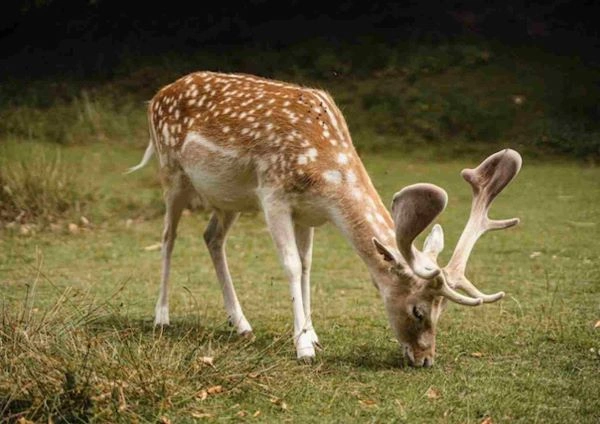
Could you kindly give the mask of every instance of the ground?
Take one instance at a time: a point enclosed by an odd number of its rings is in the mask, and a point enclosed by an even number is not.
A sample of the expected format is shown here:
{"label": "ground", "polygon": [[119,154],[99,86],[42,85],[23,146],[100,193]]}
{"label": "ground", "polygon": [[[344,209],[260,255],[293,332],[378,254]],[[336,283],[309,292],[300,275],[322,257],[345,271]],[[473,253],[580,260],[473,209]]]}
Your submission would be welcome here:
{"label": "ground", "polygon": [[[75,214],[44,229],[16,226],[0,230],[0,284],[2,288],[2,322],[0,328],[0,409],[5,420],[26,419],[59,422],[179,422],[238,420],[264,422],[518,422],[591,423],[600,421],[600,392],[598,388],[600,328],[593,328],[600,318],[599,237],[600,169],[569,162],[553,163],[525,155],[522,172],[496,201],[490,216],[497,218],[521,217],[519,227],[483,236],[472,255],[467,275],[482,289],[508,293],[500,303],[474,308],[451,305],[440,320],[436,364],[431,370],[406,367],[387,323],[383,306],[361,261],[331,225],[316,231],[313,270],[313,320],[324,348],[312,365],[297,364],[291,339],[292,316],[287,284],[260,214],[244,215],[233,229],[228,243],[229,263],[244,312],[255,330],[255,340],[239,339],[227,325],[218,284],[201,236],[209,215],[199,210],[183,217],[172,263],[171,326],[162,331],[152,328],[152,316],[159,283],[160,253],[156,248],[162,229],[160,193],[154,164],[135,174],[124,176],[120,173],[139,160],[144,148],[112,146],[108,152],[99,144],[61,148],[64,163],[86,161],[79,179],[95,193],[86,209],[88,224]],[[364,162],[386,204],[400,187],[417,182],[432,182],[448,190],[449,205],[439,220],[446,232],[446,249],[439,258],[445,264],[468,216],[471,191],[458,174],[462,168],[476,166],[478,159],[434,161],[394,154],[365,154]]]}

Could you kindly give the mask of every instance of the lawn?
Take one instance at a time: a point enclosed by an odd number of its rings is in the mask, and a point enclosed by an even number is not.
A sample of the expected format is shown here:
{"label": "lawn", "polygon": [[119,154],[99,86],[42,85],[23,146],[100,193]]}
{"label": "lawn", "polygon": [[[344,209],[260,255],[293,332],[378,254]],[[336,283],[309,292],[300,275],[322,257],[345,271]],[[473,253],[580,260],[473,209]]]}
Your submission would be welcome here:
{"label": "lawn", "polygon": [[[525,154],[522,172],[496,201],[490,216],[500,218],[521,217],[519,227],[483,236],[472,255],[468,274],[485,292],[503,290],[508,294],[500,303],[474,308],[451,305],[439,323],[436,365],[430,369],[407,368],[387,323],[383,306],[360,260],[332,226],[326,225],[316,231],[313,268],[313,321],[324,348],[312,365],[297,364],[291,339],[292,317],[287,284],[260,214],[243,215],[228,240],[229,263],[244,312],[255,330],[255,340],[239,339],[227,325],[219,287],[201,236],[209,215],[199,210],[183,217],[173,259],[171,283],[171,326],[162,331],[153,328],[152,321],[160,274],[160,252],[154,248],[162,231],[162,205],[155,165],[126,177],[120,173],[139,160],[144,147],[93,144],[60,148],[61,161],[76,171],[76,183],[90,193],[85,206],[42,228],[18,224],[0,230],[0,282],[2,301],[0,332],[0,411],[4,421],[29,420],[51,422],[190,422],[201,421],[310,422],[406,422],[495,423],[511,422],[596,423],[600,420],[600,328],[593,328],[600,319],[600,169],[571,162],[544,162]],[[449,192],[449,205],[439,220],[446,232],[446,248],[439,261],[445,264],[465,222],[471,199],[470,189],[458,174],[463,167],[477,165],[479,159],[426,160],[401,154],[363,154],[364,162],[386,204],[402,186],[420,181],[438,184]]]}

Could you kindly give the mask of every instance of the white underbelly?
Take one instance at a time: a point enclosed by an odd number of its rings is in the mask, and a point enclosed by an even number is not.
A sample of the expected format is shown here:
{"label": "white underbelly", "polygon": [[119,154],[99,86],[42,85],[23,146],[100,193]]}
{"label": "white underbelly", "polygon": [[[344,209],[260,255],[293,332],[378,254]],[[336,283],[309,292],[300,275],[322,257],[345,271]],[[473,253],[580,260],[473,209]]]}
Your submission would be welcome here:
{"label": "white underbelly", "polygon": [[[191,133],[187,138],[178,159],[181,166],[196,191],[201,198],[204,206],[208,208],[239,212],[259,210],[262,203],[259,193],[265,193],[265,187],[259,188],[259,178],[257,168],[250,157],[230,148],[223,147],[212,142],[197,134]],[[279,193],[274,201],[285,203],[291,212],[295,222],[308,226],[317,226],[327,221],[329,216],[327,208],[329,202],[320,199],[316,199],[308,193],[291,193],[287,194]],[[277,190],[276,186],[272,187],[268,191]]]}
{"label": "white underbelly", "polygon": [[235,211],[239,212],[256,210],[259,203],[256,194],[256,185],[254,179],[251,175],[241,175],[234,170],[221,169],[222,172],[217,172],[213,169],[206,169],[202,163],[198,163],[193,166],[184,167],[184,171],[189,178],[194,188],[201,198],[204,205],[210,208],[214,208],[226,211]]}

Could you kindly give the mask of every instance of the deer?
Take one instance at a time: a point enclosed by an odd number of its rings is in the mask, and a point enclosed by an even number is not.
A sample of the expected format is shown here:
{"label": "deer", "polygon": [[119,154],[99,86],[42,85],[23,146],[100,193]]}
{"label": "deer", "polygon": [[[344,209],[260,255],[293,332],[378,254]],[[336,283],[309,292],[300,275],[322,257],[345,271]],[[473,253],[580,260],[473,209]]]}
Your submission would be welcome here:
{"label": "deer", "polygon": [[391,329],[410,366],[429,367],[434,364],[437,322],[449,301],[462,305],[475,306],[500,300],[505,293],[483,294],[465,275],[467,261],[479,237],[488,231],[508,228],[517,224],[519,219],[494,220],[487,217],[492,201],[519,172],[523,160],[517,151],[508,148],[493,154],[473,169],[464,169],[461,175],[472,188],[473,198],[469,218],[448,264],[441,268],[436,260],[445,245],[442,226],[434,224],[420,251],[413,242],[446,207],[448,195],[441,187],[427,183],[417,183],[404,188],[393,196],[390,211],[384,206],[353,144],[346,121],[331,96],[326,91],[246,74],[201,71],[186,75],[160,89],[147,105],[150,140],[140,163],[128,170],[133,173],[144,166],[157,154],[166,210],[162,240],[162,272],[154,322],[156,326],[169,326],[168,285],[171,260],[178,224],[183,210],[194,195],[212,213],[203,236],[220,285],[229,322],[241,337],[253,337],[253,330],[241,307],[229,272],[225,246],[228,233],[242,212],[261,211],[288,281],[293,313],[293,340],[298,360],[311,362],[322,347],[312,322],[310,278],[314,229],[328,221],[338,228],[367,267],[373,284],[382,298]]}

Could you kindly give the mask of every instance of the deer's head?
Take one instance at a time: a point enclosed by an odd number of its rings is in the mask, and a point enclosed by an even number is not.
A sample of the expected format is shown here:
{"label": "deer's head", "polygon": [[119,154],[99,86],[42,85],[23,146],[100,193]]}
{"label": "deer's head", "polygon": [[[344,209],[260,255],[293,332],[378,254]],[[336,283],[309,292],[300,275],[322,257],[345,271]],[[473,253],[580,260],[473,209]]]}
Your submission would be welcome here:
{"label": "deer's head", "polygon": [[383,296],[390,323],[398,341],[403,345],[405,354],[411,364],[418,367],[433,365],[435,353],[436,324],[448,300],[462,305],[475,306],[496,301],[505,296],[503,292],[487,295],[478,290],[465,276],[467,261],[478,238],[487,231],[508,228],[517,224],[520,219],[493,220],[488,217],[488,211],[493,200],[514,177],[520,169],[522,161],[520,155],[514,150],[506,149],[488,157],[476,169],[464,169],[460,175],[472,186],[473,196],[470,216],[449,262],[444,268],[437,265],[437,257],[445,245],[442,227],[437,223],[426,239],[422,251],[414,247],[414,240],[446,208],[447,194],[443,189],[431,184],[417,184],[406,187],[394,195],[392,206],[392,216],[395,224],[397,251],[386,247],[378,239],[373,239],[376,249],[390,265],[384,278],[388,280],[383,289]]}

